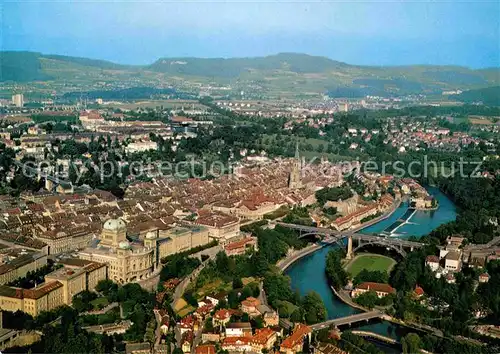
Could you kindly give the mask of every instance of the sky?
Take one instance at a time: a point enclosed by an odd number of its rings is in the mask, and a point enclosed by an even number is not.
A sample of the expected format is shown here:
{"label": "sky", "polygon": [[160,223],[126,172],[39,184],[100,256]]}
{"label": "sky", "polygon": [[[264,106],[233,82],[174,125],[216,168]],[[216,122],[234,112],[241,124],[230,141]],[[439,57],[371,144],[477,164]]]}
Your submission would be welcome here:
{"label": "sky", "polygon": [[19,1],[0,0],[1,19],[0,46],[3,50],[24,50],[101,59],[127,64],[149,64],[162,57],[241,57],[269,55],[284,52],[294,52],[325,56],[332,59],[361,65],[452,64],[477,68],[500,66],[500,0],[432,1],[415,0],[363,1],[293,1],[222,1],[216,2],[204,0],[123,1],[76,0],[54,1]]}

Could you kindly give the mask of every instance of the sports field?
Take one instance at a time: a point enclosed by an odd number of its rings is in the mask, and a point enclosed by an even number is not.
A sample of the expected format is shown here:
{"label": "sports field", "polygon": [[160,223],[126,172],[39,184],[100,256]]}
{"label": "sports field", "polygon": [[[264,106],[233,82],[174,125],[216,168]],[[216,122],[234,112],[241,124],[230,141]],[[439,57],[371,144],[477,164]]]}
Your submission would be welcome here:
{"label": "sports field", "polygon": [[365,269],[373,271],[384,271],[389,272],[396,263],[394,259],[386,256],[374,254],[360,254],[352,261],[347,265],[347,270],[354,278],[361,270]]}

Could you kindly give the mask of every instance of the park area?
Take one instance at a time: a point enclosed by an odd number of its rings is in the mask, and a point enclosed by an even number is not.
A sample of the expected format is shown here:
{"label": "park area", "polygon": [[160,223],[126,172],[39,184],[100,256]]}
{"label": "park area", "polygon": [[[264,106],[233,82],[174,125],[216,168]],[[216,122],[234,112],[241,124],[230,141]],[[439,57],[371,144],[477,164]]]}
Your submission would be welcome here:
{"label": "park area", "polygon": [[386,256],[375,254],[358,254],[352,261],[347,264],[347,271],[353,278],[364,269],[371,271],[384,271],[389,273],[396,263],[394,259]]}

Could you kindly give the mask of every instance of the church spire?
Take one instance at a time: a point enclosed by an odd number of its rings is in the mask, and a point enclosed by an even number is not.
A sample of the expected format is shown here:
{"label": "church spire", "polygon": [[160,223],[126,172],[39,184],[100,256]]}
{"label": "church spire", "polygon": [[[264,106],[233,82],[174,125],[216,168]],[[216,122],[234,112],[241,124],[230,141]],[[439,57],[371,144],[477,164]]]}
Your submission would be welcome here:
{"label": "church spire", "polygon": [[296,144],[295,160],[293,164],[292,170],[289,176],[289,188],[293,189],[297,189],[302,187],[300,173],[301,175],[301,162],[299,152],[299,145],[298,140]]}

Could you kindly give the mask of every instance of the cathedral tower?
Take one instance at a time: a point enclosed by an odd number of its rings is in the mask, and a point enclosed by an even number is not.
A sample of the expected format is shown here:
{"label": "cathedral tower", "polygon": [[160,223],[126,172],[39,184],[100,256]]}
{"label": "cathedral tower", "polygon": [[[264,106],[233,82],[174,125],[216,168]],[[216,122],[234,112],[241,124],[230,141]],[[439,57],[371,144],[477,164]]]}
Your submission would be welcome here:
{"label": "cathedral tower", "polygon": [[299,153],[299,148],[298,141],[296,145],[295,159],[289,178],[288,185],[290,189],[298,189],[302,187],[301,178],[301,167],[302,169]]}

